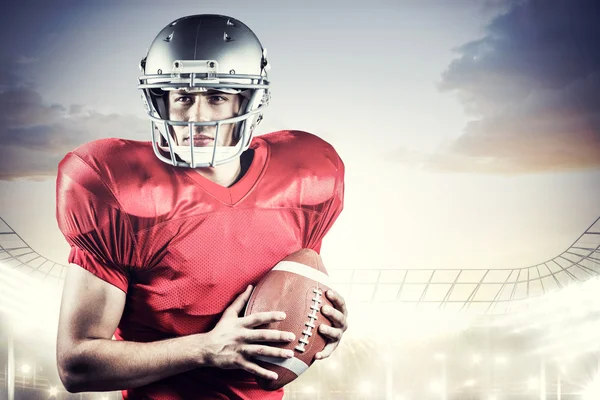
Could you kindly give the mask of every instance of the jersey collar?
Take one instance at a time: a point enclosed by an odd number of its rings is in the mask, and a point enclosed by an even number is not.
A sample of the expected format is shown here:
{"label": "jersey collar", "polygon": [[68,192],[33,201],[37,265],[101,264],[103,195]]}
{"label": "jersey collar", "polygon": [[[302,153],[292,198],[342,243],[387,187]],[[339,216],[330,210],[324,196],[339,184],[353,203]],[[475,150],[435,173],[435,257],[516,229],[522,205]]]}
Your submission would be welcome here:
{"label": "jersey collar", "polygon": [[203,176],[193,169],[185,168],[184,171],[191,179],[205,191],[212,196],[223,203],[234,206],[243,200],[254,188],[260,180],[267,164],[269,156],[269,150],[266,142],[258,137],[254,137],[249,149],[254,150],[254,155],[252,161],[245,174],[235,183],[229,187],[225,187],[218,184]]}

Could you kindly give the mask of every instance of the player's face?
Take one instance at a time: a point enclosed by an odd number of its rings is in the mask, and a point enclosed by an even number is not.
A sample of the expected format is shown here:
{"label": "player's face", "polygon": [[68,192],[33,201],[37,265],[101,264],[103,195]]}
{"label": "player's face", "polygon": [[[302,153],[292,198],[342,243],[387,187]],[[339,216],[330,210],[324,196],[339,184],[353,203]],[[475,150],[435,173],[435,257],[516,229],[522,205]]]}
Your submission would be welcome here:
{"label": "player's face", "polygon": [[[205,92],[188,93],[182,90],[169,92],[169,119],[177,121],[196,122],[205,122],[230,118],[237,115],[240,107],[240,95],[234,94],[228,94],[212,90]],[[214,146],[214,139],[216,131],[216,126],[193,126],[194,147]],[[233,137],[234,124],[224,124],[220,126],[217,146],[234,146],[238,140]],[[189,146],[190,130],[188,126],[172,126],[172,131],[179,146]]]}

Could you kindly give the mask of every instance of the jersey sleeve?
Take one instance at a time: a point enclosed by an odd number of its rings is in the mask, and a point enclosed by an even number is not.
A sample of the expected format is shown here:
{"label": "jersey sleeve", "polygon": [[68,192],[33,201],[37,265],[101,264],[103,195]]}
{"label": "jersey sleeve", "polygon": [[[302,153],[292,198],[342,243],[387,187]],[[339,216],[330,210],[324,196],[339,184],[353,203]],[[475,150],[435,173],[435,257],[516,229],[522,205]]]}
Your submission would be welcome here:
{"label": "jersey sleeve", "polygon": [[334,182],[333,189],[331,196],[328,200],[321,205],[319,215],[312,228],[303,247],[313,249],[320,254],[321,245],[323,238],[333,225],[343,209],[344,193],[344,175],[345,171],[343,162],[338,155],[334,151],[336,163],[336,167],[333,173]]}
{"label": "jersey sleeve", "polygon": [[113,193],[98,173],[93,169],[77,153],[69,153],[59,164],[56,189],[57,210],[56,214],[59,227],[71,247],[69,262],[80,266],[101,279],[126,292],[128,287],[130,268],[134,265],[137,258],[135,253],[136,248],[129,218],[122,210]]}

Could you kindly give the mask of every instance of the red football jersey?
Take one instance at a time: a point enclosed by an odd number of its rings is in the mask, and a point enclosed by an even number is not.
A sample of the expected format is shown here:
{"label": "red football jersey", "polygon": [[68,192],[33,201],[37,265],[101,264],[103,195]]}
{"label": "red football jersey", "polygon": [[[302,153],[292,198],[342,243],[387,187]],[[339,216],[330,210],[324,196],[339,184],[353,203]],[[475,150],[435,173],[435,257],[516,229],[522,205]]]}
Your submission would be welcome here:
{"label": "red football jersey", "polygon": [[[146,342],[210,331],[218,321],[223,311],[248,284],[256,284],[277,262],[301,248],[320,249],[322,239],[342,210],[344,165],[333,147],[316,136],[301,131],[283,131],[255,137],[250,148],[254,153],[251,164],[243,177],[228,189],[205,178],[193,169],[173,167],[156,159],[150,143],[118,139],[106,139],[89,143],[68,154],[59,165],[57,184],[57,218],[59,226],[71,247],[69,262],[76,264],[127,293],[126,305],[115,336],[119,340]],[[281,399],[283,391],[265,392],[258,387],[252,375],[242,370],[225,370],[214,368],[199,368],[146,386],[122,392],[126,399]]]}

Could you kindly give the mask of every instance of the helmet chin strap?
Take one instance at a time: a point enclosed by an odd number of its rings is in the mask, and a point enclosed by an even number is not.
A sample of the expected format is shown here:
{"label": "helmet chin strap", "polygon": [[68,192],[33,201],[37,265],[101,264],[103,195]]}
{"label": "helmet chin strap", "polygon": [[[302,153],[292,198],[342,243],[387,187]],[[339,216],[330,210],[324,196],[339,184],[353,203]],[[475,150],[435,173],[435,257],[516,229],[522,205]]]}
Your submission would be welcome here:
{"label": "helmet chin strap", "polygon": [[[235,146],[217,146],[216,148],[212,146],[200,147],[194,147],[193,152],[193,164],[212,164],[213,153],[219,159],[233,157],[239,150],[241,146],[240,142]],[[184,162],[190,164],[192,163],[192,152],[190,146],[172,146],[172,149],[175,155],[180,158]],[[161,147],[162,151],[169,152],[169,146]]]}
{"label": "helmet chin strap", "polygon": [[[223,126],[228,124],[217,124],[213,144],[205,146],[193,146],[194,128],[195,121],[188,125],[189,133],[189,145],[178,143],[178,135],[174,134],[172,123],[178,121],[171,121],[167,120],[163,125],[157,124],[156,128],[159,132],[161,144],[158,146],[163,152],[170,153],[172,157],[176,157],[178,162],[189,164],[194,168],[202,166],[214,166],[224,163],[219,161],[227,159],[228,162],[232,161],[244,151],[242,140],[238,138],[235,145],[231,146],[221,146],[217,145],[220,137],[223,137]],[[238,121],[235,125],[241,124]],[[232,128],[232,136],[234,128]]]}

